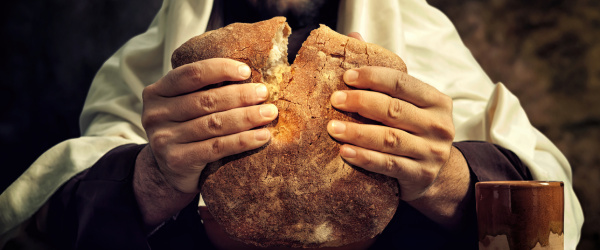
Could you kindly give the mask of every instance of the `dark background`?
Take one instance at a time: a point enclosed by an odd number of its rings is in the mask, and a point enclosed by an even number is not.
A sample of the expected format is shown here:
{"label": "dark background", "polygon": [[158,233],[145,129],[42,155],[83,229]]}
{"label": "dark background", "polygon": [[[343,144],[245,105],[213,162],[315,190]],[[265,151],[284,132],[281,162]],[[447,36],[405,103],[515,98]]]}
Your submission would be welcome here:
{"label": "dark background", "polygon": [[[552,140],[563,152],[572,164],[575,189],[583,207],[586,220],[579,249],[600,249],[600,152],[600,2],[590,0],[489,0],[485,1],[467,0],[448,1],[430,0],[431,4],[439,8],[454,22],[465,43],[493,81],[501,81],[518,96],[532,123]],[[25,0],[5,2],[0,10],[1,57],[0,74],[0,190],[4,190],[17,177],[44,151],[63,140],[79,136],[78,119],[91,80],[102,63],[132,36],[144,32],[161,5],[161,0],[96,0],[86,1],[64,0]]]}

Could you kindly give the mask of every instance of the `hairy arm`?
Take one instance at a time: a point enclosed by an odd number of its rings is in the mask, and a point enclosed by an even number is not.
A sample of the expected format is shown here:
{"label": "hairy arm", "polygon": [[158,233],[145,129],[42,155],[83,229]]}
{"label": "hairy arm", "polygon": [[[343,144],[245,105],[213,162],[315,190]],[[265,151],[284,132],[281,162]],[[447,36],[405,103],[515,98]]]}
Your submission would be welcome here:
{"label": "hairy arm", "polygon": [[420,198],[407,202],[412,206],[429,218],[439,224],[450,229],[457,229],[464,226],[463,217],[468,208],[466,207],[474,198],[474,182],[471,178],[470,172],[465,159],[461,152],[457,148],[453,147],[450,152],[450,156],[447,162],[440,170],[436,179]]}

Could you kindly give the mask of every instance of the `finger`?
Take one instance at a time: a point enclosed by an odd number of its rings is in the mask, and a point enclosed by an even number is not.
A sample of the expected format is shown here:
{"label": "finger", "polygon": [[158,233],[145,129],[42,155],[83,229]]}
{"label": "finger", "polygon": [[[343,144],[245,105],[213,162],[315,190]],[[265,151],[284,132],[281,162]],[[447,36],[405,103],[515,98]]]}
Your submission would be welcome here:
{"label": "finger", "polygon": [[234,134],[254,128],[259,126],[268,124],[277,117],[278,111],[275,105],[270,104],[261,105],[234,109],[224,112],[216,113],[186,122],[182,123],[174,123],[173,129],[175,136],[174,140],[178,143],[183,143],[206,140],[211,138]]}
{"label": "finger", "polygon": [[419,107],[424,108],[437,105],[441,99],[445,100],[449,98],[445,95],[430,85],[423,82],[401,71],[383,67],[364,67],[362,68],[349,70],[344,73],[343,78],[348,85],[358,88],[365,89],[370,89],[375,91],[384,93],[411,103]]}
{"label": "finger", "polygon": [[168,155],[169,159],[164,159],[173,166],[179,168],[187,168],[187,172],[192,173],[201,171],[205,164],[216,161],[225,157],[261,147],[270,140],[271,135],[268,129],[264,129],[250,130],[235,134],[213,138],[208,140],[183,144],[174,144]]}
{"label": "finger", "polygon": [[174,176],[178,179],[177,183],[172,183],[172,185],[182,192],[191,193],[197,191],[197,184],[199,176],[206,164],[220,159],[224,157],[240,153],[261,147],[271,139],[271,133],[266,129],[258,129],[227,136],[215,138],[205,141],[186,144],[172,144],[166,148],[166,153],[156,160],[164,161],[163,167],[167,169],[162,174]]}
{"label": "finger", "polygon": [[365,169],[369,171],[386,175],[397,179],[400,185],[401,198],[406,201],[417,199],[435,180],[439,171],[439,167],[431,166],[409,158],[378,152],[347,144],[340,147],[340,154],[348,163]]}
{"label": "finger", "polygon": [[240,81],[250,77],[251,72],[249,67],[245,64],[231,59],[219,58],[213,58],[184,65],[172,70],[152,87],[156,94],[160,96],[167,97],[177,96],[195,91],[209,85],[226,81]]}
{"label": "finger", "polygon": [[250,84],[241,84],[229,85],[204,91],[195,92],[185,95],[169,98],[163,98],[155,107],[157,113],[162,113],[168,116],[170,121],[181,122],[190,120],[210,114],[224,111],[236,108],[254,105],[264,101],[268,98],[268,92],[267,87],[263,84],[258,84],[252,83]]}
{"label": "finger", "polygon": [[353,145],[345,144],[340,147],[340,154],[342,158],[352,165],[357,166],[369,171],[382,174],[402,180],[416,179],[418,175],[418,169],[417,162],[409,158],[383,153],[359,147]]}
{"label": "finger", "polygon": [[356,32],[350,32],[348,35],[348,36],[364,42],[365,41],[361,35],[360,33]]}
{"label": "finger", "polygon": [[360,124],[333,120],[328,123],[327,128],[330,135],[335,139],[342,142],[352,144],[363,148],[390,154],[407,157],[413,159],[424,159],[424,152],[422,152],[424,145],[429,145],[423,138],[413,135],[402,130],[376,125]]}
{"label": "finger", "polygon": [[362,116],[382,123],[388,126],[408,131],[417,134],[422,134],[425,128],[423,125],[431,119],[426,113],[427,111],[420,109],[412,104],[399,99],[393,98],[387,95],[378,92],[359,90],[351,90],[347,91],[337,91],[332,94],[331,99],[332,106],[338,109],[349,112],[356,112]]}

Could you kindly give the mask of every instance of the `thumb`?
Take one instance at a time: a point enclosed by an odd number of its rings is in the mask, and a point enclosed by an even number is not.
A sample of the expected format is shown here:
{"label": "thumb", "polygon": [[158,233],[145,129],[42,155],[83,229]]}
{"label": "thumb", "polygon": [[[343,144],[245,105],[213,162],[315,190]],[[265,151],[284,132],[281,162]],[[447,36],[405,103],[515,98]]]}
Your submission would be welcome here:
{"label": "thumb", "polygon": [[361,35],[359,34],[361,33],[356,32],[352,32],[348,34],[348,36],[364,42],[365,41]]}

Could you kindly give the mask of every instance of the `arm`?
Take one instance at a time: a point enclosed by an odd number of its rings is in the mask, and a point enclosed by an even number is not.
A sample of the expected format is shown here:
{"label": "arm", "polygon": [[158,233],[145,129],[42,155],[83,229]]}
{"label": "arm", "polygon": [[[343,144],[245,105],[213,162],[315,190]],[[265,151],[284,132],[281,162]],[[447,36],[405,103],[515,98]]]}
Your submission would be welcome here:
{"label": "arm", "polygon": [[[384,248],[433,249],[477,249],[477,227],[475,205],[473,190],[475,181],[498,180],[530,180],[531,176],[528,170],[514,153],[502,147],[490,143],[479,141],[466,141],[453,143],[455,149],[459,150],[464,157],[469,167],[470,177],[471,182],[466,196],[458,204],[456,208],[462,214],[459,226],[450,230],[436,222],[436,219],[432,220],[432,214],[425,214],[421,208],[415,208],[415,204],[401,203],[393,219],[378,240],[374,249]],[[436,191],[430,195],[426,194],[421,198],[414,201],[427,209],[457,198],[448,190],[441,188],[442,195],[435,195]],[[445,169],[442,169],[440,175],[444,175]],[[435,184],[430,189],[436,189]],[[444,215],[438,217],[444,218]]]}
{"label": "arm", "polygon": [[[70,180],[57,191],[40,211],[35,215],[36,223],[31,223],[27,231],[33,236],[41,237],[37,241],[44,242],[57,249],[199,249],[210,248],[211,244],[207,237],[197,212],[197,196],[184,208],[176,213],[176,219],[171,217],[159,228],[150,234],[143,219],[133,191],[134,167],[145,145],[130,144],[118,147],[110,151],[91,167]],[[160,193],[165,190],[153,190]]]}
{"label": "arm", "polygon": [[[514,180],[533,180],[532,176],[527,168],[513,152],[493,144],[479,141],[467,141],[455,143],[451,154],[460,154],[460,156],[451,156],[448,164],[440,170],[439,178],[421,198],[408,203],[422,212],[428,217],[444,226],[455,225],[462,229],[476,227],[474,219],[474,183],[481,181]],[[451,164],[453,159],[458,162]],[[463,167],[468,164],[468,168]]]}
{"label": "arm", "polygon": [[[111,244],[124,241],[133,246],[145,246],[149,234],[161,224],[179,213],[188,206],[198,206],[191,203],[198,194],[198,179],[206,163],[234,154],[259,147],[269,140],[270,134],[265,130],[249,130],[254,127],[266,124],[276,118],[277,110],[271,110],[271,105],[255,105],[267,98],[266,88],[256,84],[234,84],[202,91],[196,91],[208,85],[225,81],[239,81],[248,77],[248,72],[239,72],[238,67],[248,67],[237,61],[226,59],[210,59],[177,68],[144,90],[144,105],[142,121],[149,138],[150,144],[115,149],[105,156],[89,170],[70,181],[54,196],[48,220],[49,233],[58,233],[57,238],[64,247],[85,247],[103,243],[108,249]],[[123,241],[106,241],[101,239],[107,236]],[[122,227],[128,232],[120,232]]]}
{"label": "arm", "polygon": [[420,198],[407,202],[413,207],[432,220],[447,228],[454,229],[466,226],[463,219],[466,210],[474,197],[474,181],[471,177],[467,162],[461,152],[457,148],[452,147],[448,161],[440,170],[437,178],[423,194]]}

